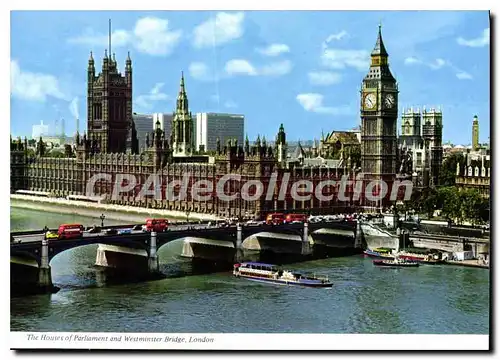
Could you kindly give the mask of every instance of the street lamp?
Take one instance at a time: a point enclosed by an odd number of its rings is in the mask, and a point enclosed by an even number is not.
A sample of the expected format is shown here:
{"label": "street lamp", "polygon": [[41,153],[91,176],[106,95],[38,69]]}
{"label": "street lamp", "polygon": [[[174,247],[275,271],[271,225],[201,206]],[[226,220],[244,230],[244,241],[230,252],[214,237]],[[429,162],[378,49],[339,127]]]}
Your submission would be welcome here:
{"label": "street lamp", "polygon": [[101,227],[104,227],[104,219],[106,218],[104,214],[101,214],[100,218],[101,222]]}

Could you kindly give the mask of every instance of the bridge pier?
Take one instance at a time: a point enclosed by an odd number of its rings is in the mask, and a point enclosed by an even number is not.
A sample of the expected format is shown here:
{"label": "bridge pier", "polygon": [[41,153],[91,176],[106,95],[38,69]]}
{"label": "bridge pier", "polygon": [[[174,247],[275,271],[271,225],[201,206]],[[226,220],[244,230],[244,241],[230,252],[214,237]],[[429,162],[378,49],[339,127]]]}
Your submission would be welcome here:
{"label": "bridge pier", "polygon": [[362,234],[361,225],[359,220],[356,221],[355,239],[354,243],[354,247],[358,249],[363,247],[362,242]]}
{"label": "bridge pier", "polygon": [[242,261],[243,259],[243,254],[242,243],[243,239],[242,226],[240,222],[238,222],[236,228],[236,237],[235,252],[234,261],[237,263]]}
{"label": "bridge pier", "polygon": [[52,292],[53,286],[51,275],[51,269],[49,263],[49,248],[47,239],[42,239],[41,256],[41,260],[40,265],[38,271],[38,284],[39,289],[45,292]]}
{"label": "bridge pier", "polygon": [[309,255],[313,252],[312,251],[311,245],[309,241],[309,225],[307,221],[305,221],[303,225],[302,247],[302,252],[301,250],[302,255]]}
{"label": "bridge pier", "polygon": [[159,259],[157,255],[157,237],[156,239],[157,233],[153,231],[152,230],[149,244],[148,261],[148,272],[154,274],[159,273]]}
{"label": "bridge pier", "polygon": [[242,227],[241,223],[238,222],[236,228],[237,231],[236,236],[236,247],[237,249],[241,249],[242,245]]}

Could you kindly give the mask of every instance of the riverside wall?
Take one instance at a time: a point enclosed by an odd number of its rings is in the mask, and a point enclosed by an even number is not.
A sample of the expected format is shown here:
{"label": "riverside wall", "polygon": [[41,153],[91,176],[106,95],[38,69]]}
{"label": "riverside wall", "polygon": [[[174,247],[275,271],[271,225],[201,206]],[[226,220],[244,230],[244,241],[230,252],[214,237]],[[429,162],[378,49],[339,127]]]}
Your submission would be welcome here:
{"label": "riverside wall", "polygon": [[[13,207],[55,213],[77,215],[96,218],[103,214],[109,219],[127,222],[133,222],[142,223],[146,218],[155,217],[160,217],[177,220],[186,220],[186,213],[179,211],[161,210],[117,205],[93,203],[81,201],[68,200],[61,198],[46,198],[26,195],[10,194],[10,206]],[[189,215],[189,220],[202,220],[209,221],[219,219],[217,216],[208,214],[200,214],[191,212]]]}

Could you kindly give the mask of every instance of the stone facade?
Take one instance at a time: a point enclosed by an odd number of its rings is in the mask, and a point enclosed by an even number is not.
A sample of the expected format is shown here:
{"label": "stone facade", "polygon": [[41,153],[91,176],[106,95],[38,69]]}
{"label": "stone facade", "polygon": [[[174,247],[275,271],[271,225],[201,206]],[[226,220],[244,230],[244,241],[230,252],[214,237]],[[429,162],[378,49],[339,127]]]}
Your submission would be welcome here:
{"label": "stone facade", "polygon": [[457,187],[460,189],[467,188],[473,188],[479,190],[479,191],[483,197],[488,198],[490,197],[490,168],[481,167],[465,166],[461,169],[459,164],[457,164],[457,170],[455,182]]}
{"label": "stone facade", "polygon": [[[374,208],[375,204],[365,201],[363,195],[353,200],[354,185],[350,184],[343,190],[339,181],[344,175],[353,180],[361,169],[367,175],[360,192],[371,179],[386,180],[389,195],[396,175],[396,145],[397,85],[388,68],[387,55],[379,30],[377,44],[372,54],[372,67],[363,82],[362,103],[361,161],[362,169],[351,166],[349,157],[341,164],[330,166],[320,158],[318,164],[297,164],[286,160],[287,146],[284,126],[280,126],[274,145],[270,146],[258,136],[252,147],[247,137],[243,145],[231,140],[222,146],[218,140],[216,152],[194,153],[193,120],[189,107],[183,76],[173,118],[171,134],[166,134],[159,121],[145,140],[145,148],[138,151],[137,138],[132,119],[132,68],[130,56],[126,60],[125,77],[118,72],[115,59],[105,55],[101,74],[95,77],[94,60],[90,57],[88,69],[88,133],[76,134],[74,154],[66,154],[65,158],[47,158],[44,142],[39,141],[35,155],[29,155],[27,141],[11,140],[11,192],[25,190],[46,192],[58,197],[73,195],[100,195],[106,203],[161,209],[214,214],[225,217],[260,218],[273,211],[325,214],[357,211],[359,207]],[[359,145],[355,135],[338,132],[331,135],[331,142],[345,150]],[[302,200],[292,197],[293,185],[305,180],[312,182],[312,189],[294,191],[306,195],[311,194],[310,199]],[[193,198],[191,190],[198,180],[205,180],[213,185],[213,189],[202,189],[203,200]],[[221,199],[214,188],[220,179],[228,175],[234,176],[224,183],[224,195],[237,195],[232,199]],[[331,199],[318,199],[316,185],[328,180],[330,185],[323,187],[322,195]],[[130,187],[125,193],[113,194],[117,185]],[[178,197],[187,176],[187,195],[183,198]],[[256,187],[250,182],[263,184],[262,196],[258,196]],[[365,100],[368,95],[375,96],[375,108]],[[387,201],[376,203],[378,209],[387,206]],[[245,200],[236,194],[246,194],[253,198]],[[151,194],[143,197],[144,190],[149,190]],[[172,187],[172,181],[178,182],[178,187]]]}
{"label": "stone facade", "polygon": [[[380,25],[375,47],[371,54],[371,63],[369,71],[363,80],[362,84],[360,104],[361,110],[361,171],[370,179],[385,181],[390,186],[396,177],[397,153],[397,138],[398,92],[398,83],[390,71],[387,52],[382,39],[381,28]],[[390,204],[380,202],[365,205],[380,209]]]}

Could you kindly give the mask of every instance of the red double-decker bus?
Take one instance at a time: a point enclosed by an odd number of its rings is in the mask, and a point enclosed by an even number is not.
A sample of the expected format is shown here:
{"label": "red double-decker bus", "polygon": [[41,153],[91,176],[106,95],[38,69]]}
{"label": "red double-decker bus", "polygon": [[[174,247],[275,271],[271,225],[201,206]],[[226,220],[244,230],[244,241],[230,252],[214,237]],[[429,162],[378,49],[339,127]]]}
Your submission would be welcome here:
{"label": "red double-decker bus", "polygon": [[83,225],[79,224],[63,224],[59,226],[58,233],[58,238],[60,239],[64,239],[81,238],[83,235],[84,229]]}
{"label": "red double-decker bus", "polygon": [[307,218],[308,217],[304,214],[287,214],[285,221],[285,223],[302,223],[306,222]]}
{"label": "red double-decker bus", "polygon": [[270,213],[272,214],[268,214],[266,218],[266,224],[269,225],[280,225],[284,223],[285,221],[285,215],[282,213]]}

